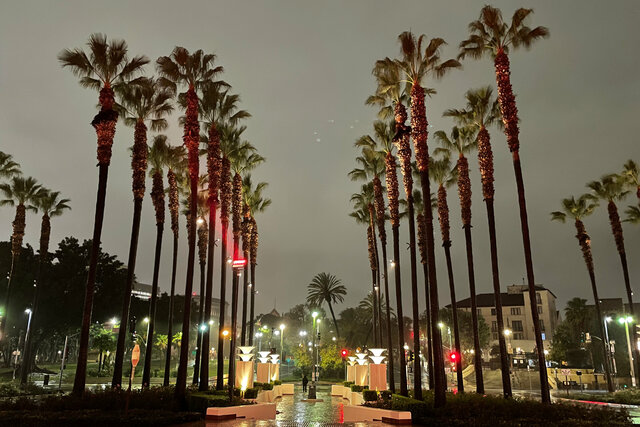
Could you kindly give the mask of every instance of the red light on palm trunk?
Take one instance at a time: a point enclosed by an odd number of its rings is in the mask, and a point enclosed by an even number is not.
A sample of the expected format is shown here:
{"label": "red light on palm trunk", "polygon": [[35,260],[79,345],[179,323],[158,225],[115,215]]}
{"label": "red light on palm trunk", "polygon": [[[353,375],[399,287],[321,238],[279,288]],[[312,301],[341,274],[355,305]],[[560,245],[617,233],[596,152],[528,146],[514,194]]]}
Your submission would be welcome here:
{"label": "red light on palm trunk", "polygon": [[235,268],[243,268],[247,263],[246,259],[234,259],[232,262],[232,267]]}

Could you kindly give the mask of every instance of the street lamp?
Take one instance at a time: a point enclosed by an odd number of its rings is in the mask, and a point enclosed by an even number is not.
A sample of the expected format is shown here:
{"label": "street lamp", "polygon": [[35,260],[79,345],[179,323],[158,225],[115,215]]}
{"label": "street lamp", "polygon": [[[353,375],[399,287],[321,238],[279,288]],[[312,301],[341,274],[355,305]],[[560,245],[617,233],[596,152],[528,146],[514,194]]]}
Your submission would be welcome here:
{"label": "street lamp", "polygon": [[626,336],[628,351],[630,367],[630,373],[632,381],[632,386],[636,387],[636,383],[634,371],[634,364],[633,360],[631,343],[629,333],[629,324],[633,322],[633,318],[630,316],[622,317],[618,318],[618,322],[622,325],[624,323]]}
{"label": "street lamp", "polygon": [[[26,351],[26,346],[29,341],[30,329],[31,321],[33,312],[29,307],[23,312],[28,315],[28,320],[24,343],[23,354],[24,352],[23,358],[27,356]],[[17,364],[18,356],[20,351],[16,351],[15,364],[14,362],[15,367],[14,368],[13,379],[15,379]],[[28,369],[27,365],[28,361],[23,359],[23,365],[24,365],[22,369]]]}
{"label": "street lamp", "polygon": [[286,326],[285,324],[281,324],[279,325],[280,335],[280,349],[282,360],[284,360],[284,351],[283,342],[284,334],[284,330]]}
{"label": "street lamp", "polygon": [[144,323],[149,323],[149,319],[150,321],[149,317],[145,317],[143,320]]}
{"label": "street lamp", "polygon": [[611,342],[609,338],[608,329],[608,323],[614,320],[609,316],[604,317],[604,330],[605,334],[606,346],[607,355],[609,359],[610,367],[614,373],[614,376],[617,372],[616,373],[615,357],[614,359],[611,346]]}
{"label": "street lamp", "polygon": [[263,333],[261,332],[257,332],[256,331],[255,336],[258,340],[259,344],[259,348],[258,350],[260,353],[261,349],[261,339],[263,335]]}

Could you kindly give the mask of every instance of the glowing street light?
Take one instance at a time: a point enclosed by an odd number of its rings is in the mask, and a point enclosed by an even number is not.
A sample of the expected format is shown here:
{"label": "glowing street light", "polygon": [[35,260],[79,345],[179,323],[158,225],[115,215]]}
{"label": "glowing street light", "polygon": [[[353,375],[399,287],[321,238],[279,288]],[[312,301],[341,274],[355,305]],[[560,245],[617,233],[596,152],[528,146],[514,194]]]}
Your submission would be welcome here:
{"label": "glowing street light", "polygon": [[149,317],[145,317],[143,320],[144,323],[149,323],[150,320]]}
{"label": "glowing street light", "polygon": [[200,217],[197,218],[197,222],[196,220],[198,226],[202,226],[205,222],[204,218],[200,216]]}
{"label": "glowing street light", "polygon": [[313,313],[312,311],[312,316],[314,320],[318,315],[318,313],[314,311]]}
{"label": "glowing street light", "polygon": [[226,329],[222,331],[222,334],[225,339],[229,334],[229,330]]}
{"label": "glowing street light", "polygon": [[202,332],[206,331],[206,325],[204,324],[203,323],[200,327],[200,329]]}
{"label": "glowing street light", "polygon": [[397,265],[396,264],[394,260],[390,260],[389,263],[390,261],[390,267],[393,268]]}
{"label": "glowing street light", "polygon": [[110,319],[109,323],[114,326],[118,323],[118,319],[116,317],[112,317],[114,318]]}

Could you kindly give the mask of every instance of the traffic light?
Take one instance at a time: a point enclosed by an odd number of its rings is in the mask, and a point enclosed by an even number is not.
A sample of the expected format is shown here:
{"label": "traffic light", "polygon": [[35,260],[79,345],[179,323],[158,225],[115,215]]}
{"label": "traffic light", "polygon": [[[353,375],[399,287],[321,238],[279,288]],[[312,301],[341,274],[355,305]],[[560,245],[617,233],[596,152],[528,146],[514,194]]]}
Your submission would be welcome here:
{"label": "traffic light", "polygon": [[411,350],[409,350],[409,354],[408,361],[410,362],[414,361],[414,352]]}
{"label": "traffic light", "polygon": [[459,356],[457,352],[454,351],[449,354],[449,359],[452,364],[454,364],[458,362],[459,358]]}
{"label": "traffic light", "polygon": [[132,335],[135,335],[136,333],[136,316],[131,316],[131,317],[129,320],[129,330]]}
{"label": "traffic light", "polygon": [[346,349],[342,349],[341,352],[341,356],[343,360],[345,360],[348,354],[348,350]]}

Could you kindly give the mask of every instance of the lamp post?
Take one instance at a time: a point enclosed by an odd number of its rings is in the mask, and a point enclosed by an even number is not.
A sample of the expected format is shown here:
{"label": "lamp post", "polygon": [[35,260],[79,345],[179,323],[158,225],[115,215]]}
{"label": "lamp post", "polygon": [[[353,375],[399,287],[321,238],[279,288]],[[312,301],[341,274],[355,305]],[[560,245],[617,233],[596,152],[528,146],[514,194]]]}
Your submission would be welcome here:
{"label": "lamp post", "polygon": [[609,338],[608,329],[608,323],[612,321],[612,319],[609,315],[604,318],[604,328],[606,343],[606,347],[607,355],[609,359],[611,365],[610,366],[612,370],[614,375],[618,374],[617,373],[615,359],[612,350],[611,342]]}
{"label": "lamp post", "polygon": [[[511,340],[511,336],[512,332],[510,329],[505,329],[503,332],[508,341],[508,347],[511,347],[511,352],[513,352]],[[514,368],[513,367],[513,357],[511,356],[509,356],[510,362],[510,369]],[[509,355],[509,348],[507,352]]]}
{"label": "lamp post", "polygon": [[263,333],[261,332],[257,332],[256,331],[255,336],[258,340],[259,346],[258,352],[261,352],[261,344]]}
{"label": "lamp post", "polygon": [[282,358],[283,361],[284,359],[284,349],[283,344],[284,330],[286,326],[285,324],[281,324],[279,325],[280,333],[280,350]]}
{"label": "lamp post", "polygon": [[[22,369],[28,369],[26,365],[28,361],[24,359],[26,355],[26,346],[28,342],[29,338],[31,321],[33,312],[30,308],[26,308],[24,313],[28,314],[28,320],[24,343],[23,354],[24,352],[23,358],[23,365]],[[17,363],[19,355],[19,350],[16,350],[16,353],[14,365],[13,379],[17,378],[16,377]]]}
{"label": "lamp post", "polygon": [[636,387],[636,383],[634,371],[634,363],[632,353],[632,348],[629,333],[629,329],[628,325],[633,322],[633,318],[630,316],[625,317],[621,317],[617,319],[620,324],[624,324],[626,336],[628,351],[630,367],[630,373],[632,382],[632,386]]}
{"label": "lamp post", "polygon": [[[316,319],[318,315],[318,313],[314,311],[312,314],[313,321],[312,322],[312,333],[313,351],[317,354],[316,339]],[[314,354],[312,353],[313,366],[313,370],[312,379],[314,382],[317,380],[316,369],[316,359]]]}

